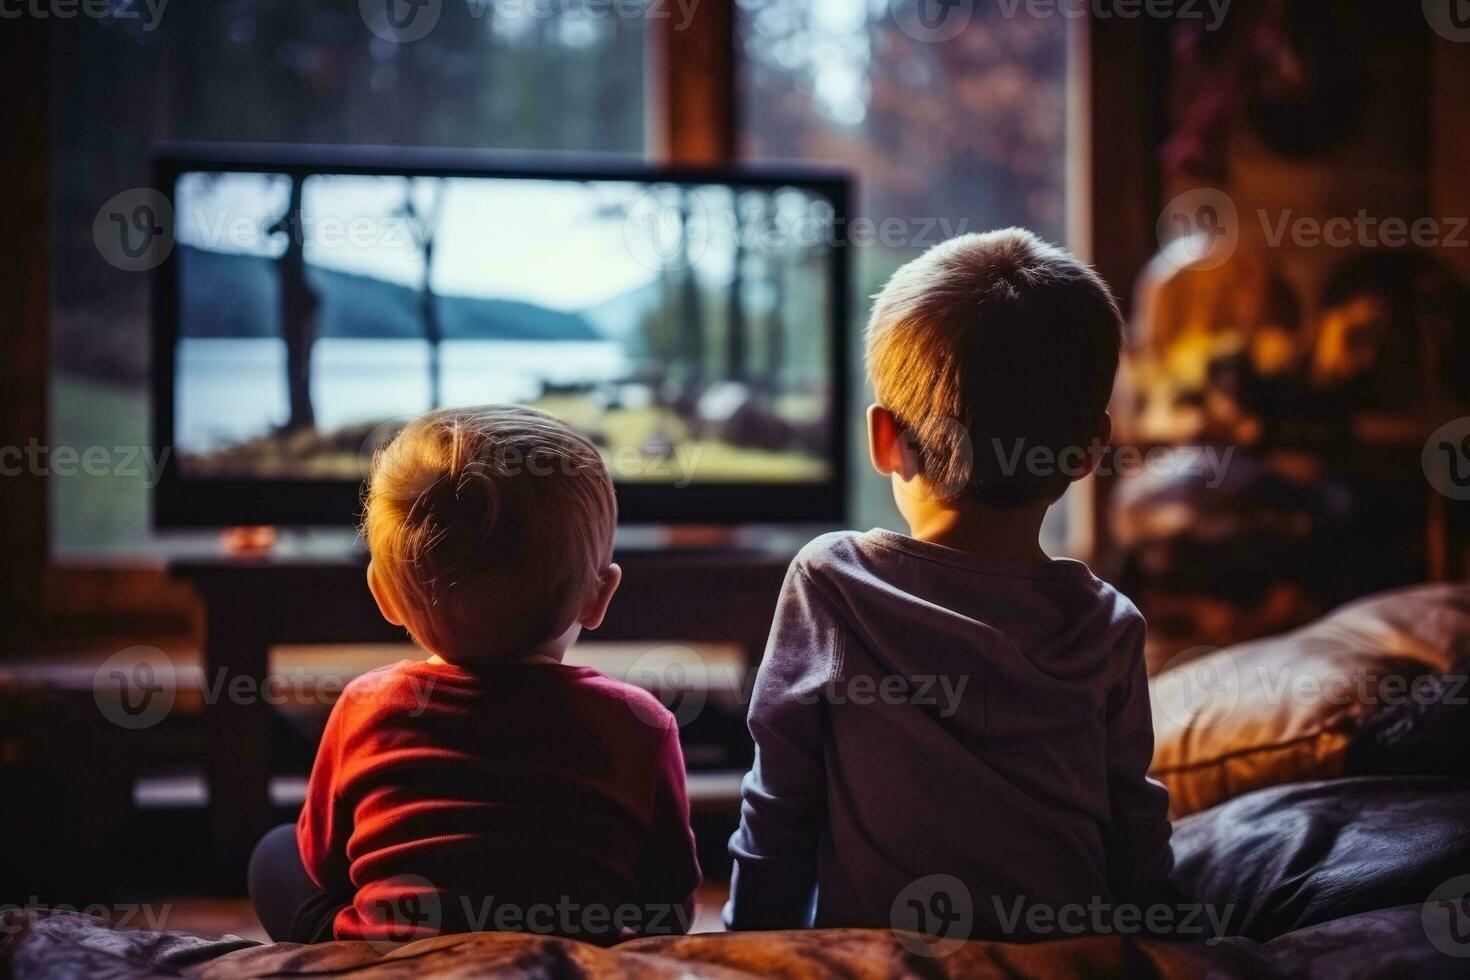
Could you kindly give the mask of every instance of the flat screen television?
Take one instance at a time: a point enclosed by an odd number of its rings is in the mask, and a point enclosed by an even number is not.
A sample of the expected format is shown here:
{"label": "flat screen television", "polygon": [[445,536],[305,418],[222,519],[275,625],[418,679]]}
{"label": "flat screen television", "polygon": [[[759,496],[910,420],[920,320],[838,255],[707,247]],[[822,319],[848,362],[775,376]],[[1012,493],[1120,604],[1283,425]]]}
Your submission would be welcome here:
{"label": "flat screen television", "polygon": [[353,523],[373,451],[409,419],[432,408],[511,402],[539,407],[577,426],[599,446],[612,473],[624,522],[643,524],[841,521],[845,480],[846,322],[848,181],[832,173],[686,170],[610,162],[555,166],[511,156],[456,151],[173,144],[156,152],[156,185],[171,209],[172,247],[154,274],[154,440],[167,454],[152,507],[156,526],[311,525]]}

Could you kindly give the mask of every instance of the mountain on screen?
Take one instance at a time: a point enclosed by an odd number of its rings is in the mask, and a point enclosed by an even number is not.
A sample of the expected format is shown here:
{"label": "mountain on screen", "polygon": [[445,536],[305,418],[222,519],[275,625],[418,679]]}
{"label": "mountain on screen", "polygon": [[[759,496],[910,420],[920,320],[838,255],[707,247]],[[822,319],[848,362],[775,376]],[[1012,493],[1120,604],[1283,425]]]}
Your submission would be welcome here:
{"label": "mountain on screen", "polygon": [[[274,337],[281,335],[276,262],[268,257],[215,252],[181,244],[177,252],[181,333],[187,337],[216,338]],[[309,265],[307,275],[318,300],[316,336],[382,339],[417,339],[423,337],[417,290],[376,278]],[[438,295],[435,299],[445,340],[511,340],[542,341],[597,340],[603,337],[584,316],[520,301]]]}

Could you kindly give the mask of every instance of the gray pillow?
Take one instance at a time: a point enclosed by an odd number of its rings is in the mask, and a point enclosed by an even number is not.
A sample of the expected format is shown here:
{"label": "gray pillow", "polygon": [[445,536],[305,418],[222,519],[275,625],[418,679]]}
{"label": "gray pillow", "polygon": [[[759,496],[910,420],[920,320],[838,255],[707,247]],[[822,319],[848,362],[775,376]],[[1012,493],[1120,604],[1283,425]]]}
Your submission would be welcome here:
{"label": "gray pillow", "polygon": [[1373,776],[1284,785],[1256,791],[1174,822],[1175,882],[1194,901],[1213,905],[1219,915],[1227,915],[1226,933],[1264,942],[1302,928],[1359,913],[1411,904],[1422,905],[1438,887],[1470,870],[1470,780],[1438,776]]}

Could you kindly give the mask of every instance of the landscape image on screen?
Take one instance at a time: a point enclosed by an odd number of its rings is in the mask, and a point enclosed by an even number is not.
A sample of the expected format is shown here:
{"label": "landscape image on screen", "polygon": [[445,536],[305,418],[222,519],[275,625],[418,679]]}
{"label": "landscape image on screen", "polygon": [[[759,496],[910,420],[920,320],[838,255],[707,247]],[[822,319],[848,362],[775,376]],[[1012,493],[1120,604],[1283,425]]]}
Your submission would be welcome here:
{"label": "landscape image on screen", "polygon": [[184,172],[174,188],[177,313],[174,389],[174,448],[181,474],[201,479],[360,480],[371,452],[410,418],[434,408],[511,402],[542,408],[578,427],[600,448],[615,480],[654,483],[810,483],[831,478],[831,203],[808,189],[550,179],[229,172]]}

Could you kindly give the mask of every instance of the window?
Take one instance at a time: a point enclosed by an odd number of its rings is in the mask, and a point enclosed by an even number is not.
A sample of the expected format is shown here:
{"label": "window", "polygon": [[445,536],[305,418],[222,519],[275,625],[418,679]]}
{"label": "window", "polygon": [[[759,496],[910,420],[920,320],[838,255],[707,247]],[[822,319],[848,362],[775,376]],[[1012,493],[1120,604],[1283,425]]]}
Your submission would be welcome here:
{"label": "window", "polygon": [[[899,265],[946,237],[1013,225],[1026,225],[1048,240],[1065,242],[1069,18],[1005,14],[1005,4],[958,4],[949,8],[953,26],[925,27],[913,0],[846,2],[842,0],[740,0],[737,30],[743,156],[752,159],[804,160],[842,166],[855,171],[858,186],[857,217],[849,236],[854,263],[854,332],[860,332],[870,297]],[[878,525],[902,528],[885,483],[861,465],[855,466],[854,520],[859,527]],[[1053,508],[1047,535],[1052,548],[1062,548],[1068,507]],[[853,433],[855,461],[866,459],[865,437],[859,426]],[[858,419],[871,392],[859,392],[849,414]]]}
{"label": "window", "polygon": [[[410,23],[404,34],[426,30],[414,43],[395,43],[383,24],[370,24],[358,2],[302,3],[295,0],[213,0],[184,4],[151,5],[119,4],[109,19],[82,17],[52,25],[54,206],[51,438],[54,447],[142,447],[148,444],[149,274],[116,269],[104,261],[93,241],[93,224],[102,205],[116,193],[149,184],[151,144],[157,139],[449,146],[640,154],[645,150],[644,75],[646,18],[594,12],[577,4],[447,2],[408,9],[437,20]],[[53,556],[132,556],[156,550],[147,512],[148,467],[140,461],[101,476],[79,471],[50,482]]]}
{"label": "window", "polygon": [[[643,155],[647,110],[671,94],[647,91],[650,36],[670,26],[622,5],[445,0],[407,9],[434,17],[414,43],[394,43],[392,31],[370,22],[373,3],[217,0],[158,6],[119,4],[113,10],[140,16],[60,21],[52,29],[54,209],[51,443],[58,447],[143,447],[148,443],[149,274],[118,270],[102,259],[92,237],[99,209],[113,194],[148,185],[151,143],[166,139],[484,147]],[[824,162],[851,169],[858,180],[857,220],[850,228],[854,265],[853,330],[860,331],[868,298],[898,265],[946,236],[1012,224],[1027,225],[1051,240],[1065,240],[1069,18],[1034,16],[987,3],[945,7],[966,20],[957,34],[916,26],[910,0],[735,0],[737,98],[745,122],[738,153],[746,159]],[[64,558],[155,555],[162,549],[148,521],[149,466],[50,481],[53,556]],[[853,518],[859,527],[898,522],[885,484],[856,464]],[[1055,547],[1065,530],[1065,508],[1055,508],[1049,530]],[[853,425],[854,460],[866,458],[861,426]],[[860,420],[865,395],[859,391],[848,412]],[[688,47],[689,37],[673,30],[668,43]]]}

